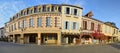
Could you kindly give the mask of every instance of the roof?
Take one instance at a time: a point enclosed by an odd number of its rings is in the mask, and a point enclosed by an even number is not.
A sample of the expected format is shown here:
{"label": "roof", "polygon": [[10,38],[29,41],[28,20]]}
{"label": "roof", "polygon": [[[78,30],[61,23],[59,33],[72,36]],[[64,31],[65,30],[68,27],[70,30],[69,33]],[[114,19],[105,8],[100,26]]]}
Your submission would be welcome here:
{"label": "roof", "polygon": [[64,4],[60,4],[63,6],[69,6],[78,8],[83,9],[82,7],[76,5]]}

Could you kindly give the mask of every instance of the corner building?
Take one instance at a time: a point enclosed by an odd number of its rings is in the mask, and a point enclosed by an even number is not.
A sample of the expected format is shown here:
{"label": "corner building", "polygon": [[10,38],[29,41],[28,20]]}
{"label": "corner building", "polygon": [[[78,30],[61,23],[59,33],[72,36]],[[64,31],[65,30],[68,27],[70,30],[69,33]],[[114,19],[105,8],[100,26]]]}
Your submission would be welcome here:
{"label": "corner building", "polygon": [[79,44],[80,42],[80,29],[81,25],[82,11],[83,7],[82,9],[80,6],[69,5],[65,4],[44,4],[46,5],[41,5],[35,6],[28,8],[22,10],[15,15],[11,18],[10,17],[10,21],[6,23],[6,34],[7,34],[9,38],[9,42],[24,44],[31,44],[29,43],[41,45],[51,44],[55,44],[59,45],[64,44]]}

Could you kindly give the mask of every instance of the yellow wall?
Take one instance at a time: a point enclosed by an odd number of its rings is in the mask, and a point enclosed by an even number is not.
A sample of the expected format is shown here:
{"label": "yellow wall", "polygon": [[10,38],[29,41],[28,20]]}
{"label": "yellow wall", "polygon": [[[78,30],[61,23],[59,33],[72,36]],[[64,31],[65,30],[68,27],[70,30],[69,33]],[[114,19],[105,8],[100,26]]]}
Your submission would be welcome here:
{"label": "yellow wall", "polygon": [[[77,33],[80,33],[81,22],[82,14],[82,9],[81,9],[74,7],[66,6],[62,6],[62,17],[61,15],[62,19],[62,32]],[[70,14],[65,14],[65,8],[68,7],[71,9],[71,8],[76,9],[78,9],[79,13],[79,16],[72,15],[73,12],[70,12]],[[77,22],[78,24],[78,29],[76,30],[72,30],[72,22]],[[64,27],[64,22],[67,21],[70,23],[70,29],[68,30],[64,29],[65,25]]]}

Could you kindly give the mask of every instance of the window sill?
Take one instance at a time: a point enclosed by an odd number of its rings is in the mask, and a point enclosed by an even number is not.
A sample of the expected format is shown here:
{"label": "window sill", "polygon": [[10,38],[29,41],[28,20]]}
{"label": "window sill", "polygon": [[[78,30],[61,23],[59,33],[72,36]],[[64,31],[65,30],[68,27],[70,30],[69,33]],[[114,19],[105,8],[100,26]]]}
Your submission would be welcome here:
{"label": "window sill", "polygon": [[37,26],[39,28],[44,26]]}
{"label": "window sill", "polygon": [[74,18],[78,18],[80,16],[74,15]]}
{"label": "window sill", "polygon": [[70,14],[66,14],[66,17],[71,17],[71,15]]}
{"label": "window sill", "polygon": [[45,26],[48,27],[53,27],[51,26]]}

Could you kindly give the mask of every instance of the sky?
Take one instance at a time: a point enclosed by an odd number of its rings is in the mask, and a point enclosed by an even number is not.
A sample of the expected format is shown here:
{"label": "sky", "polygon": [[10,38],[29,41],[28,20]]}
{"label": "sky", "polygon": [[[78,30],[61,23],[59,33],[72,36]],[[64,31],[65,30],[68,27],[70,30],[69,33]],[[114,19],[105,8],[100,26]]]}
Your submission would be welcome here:
{"label": "sky", "polygon": [[0,0],[0,27],[3,27],[4,25],[4,23],[8,22],[11,17],[23,9],[33,6],[44,4],[65,4],[78,5],[82,7],[83,9],[83,14],[81,15],[84,15],[90,11],[92,11],[94,15],[93,18],[100,20],[104,22],[108,22],[107,21],[116,23],[116,25],[119,29],[120,27],[120,21],[119,23],[120,19],[120,5],[119,7],[120,3],[120,0]]}

